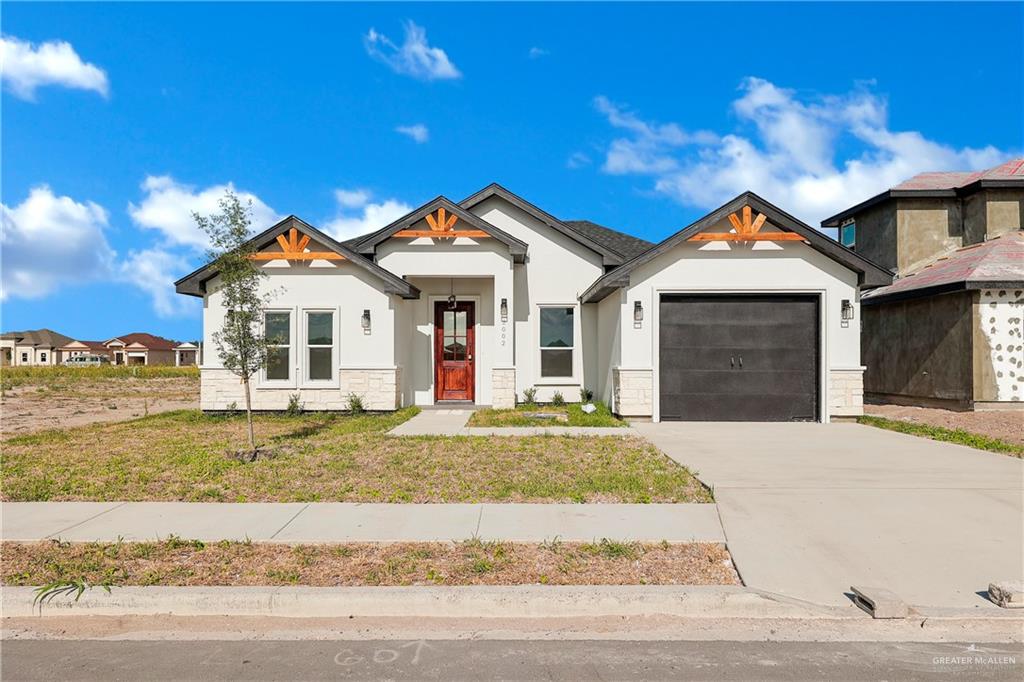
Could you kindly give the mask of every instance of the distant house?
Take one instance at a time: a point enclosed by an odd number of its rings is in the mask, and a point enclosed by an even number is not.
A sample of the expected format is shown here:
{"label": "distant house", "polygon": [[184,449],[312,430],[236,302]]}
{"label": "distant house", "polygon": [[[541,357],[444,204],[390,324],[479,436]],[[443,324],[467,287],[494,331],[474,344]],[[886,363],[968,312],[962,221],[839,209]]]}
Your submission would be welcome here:
{"label": "distant house", "polygon": [[867,366],[863,385],[866,397],[878,401],[969,409],[1024,407],[1024,178],[1024,157],[983,172],[925,172],[822,222],[822,226],[838,228],[842,244],[897,274],[893,283],[862,294],[862,362]]}
{"label": "distant house", "polygon": [[71,338],[48,329],[30,330],[32,331],[10,332],[0,335],[0,365],[7,366],[47,366],[60,364],[63,359],[60,348],[70,342]]}
{"label": "distant house", "polygon": [[60,349],[66,358],[81,355],[100,355],[108,357],[113,365],[177,365],[177,342],[147,333],[131,333],[103,341],[70,341]]}
{"label": "distant house", "polygon": [[113,364],[142,365],[175,365],[175,348],[178,344],[174,341],[147,333],[131,333],[116,337],[107,341],[103,344],[108,350]]}
{"label": "distant house", "polygon": [[174,350],[175,354],[175,366],[191,366],[200,364],[200,347],[195,343],[185,342],[175,346]]}

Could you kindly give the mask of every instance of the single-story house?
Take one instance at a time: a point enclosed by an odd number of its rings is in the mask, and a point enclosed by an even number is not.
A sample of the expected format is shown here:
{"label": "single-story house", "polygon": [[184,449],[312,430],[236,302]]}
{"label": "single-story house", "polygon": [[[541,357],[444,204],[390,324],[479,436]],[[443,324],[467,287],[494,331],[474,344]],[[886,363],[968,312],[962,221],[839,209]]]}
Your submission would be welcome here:
{"label": "single-story house", "polygon": [[107,340],[103,344],[111,358],[111,362],[116,365],[175,365],[175,348],[178,344],[174,341],[151,334],[135,332],[123,335]]}
{"label": "single-story house", "polygon": [[193,366],[199,364],[200,350],[199,345],[191,342],[184,342],[174,346],[175,360],[175,366]]}
{"label": "single-story house", "polygon": [[[568,401],[579,400],[581,389],[589,389],[621,416],[657,420],[826,420],[862,414],[859,312],[860,290],[892,283],[890,273],[750,192],[744,193],[656,245],[586,221],[563,221],[494,183],[458,203],[439,196],[378,231],[343,243],[291,215],[252,239],[253,259],[267,274],[266,293],[277,292],[265,312],[265,334],[274,342],[267,367],[254,379],[253,406],[261,410],[283,410],[296,392],[308,409],[345,410],[349,394],[358,394],[368,409],[393,410],[406,405],[470,404],[512,408],[526,389],[535,388],[539,401],[550,401],[558,392]],[[225,316],[216,269],[210,263],[176,282],[177,292],[203,298],[203,343],[209,347]],[[201,366],[201,408],[216,412],[244,402],[240,380],[222,367],[215,349],[206,353]]]}
{"label": "single-story house", "polygon": [[0,335],[0,366],[51,366],[60,364],[63,359],[60,348],[73,339],[48,329],[40,329],[20,332],[10,332]]}

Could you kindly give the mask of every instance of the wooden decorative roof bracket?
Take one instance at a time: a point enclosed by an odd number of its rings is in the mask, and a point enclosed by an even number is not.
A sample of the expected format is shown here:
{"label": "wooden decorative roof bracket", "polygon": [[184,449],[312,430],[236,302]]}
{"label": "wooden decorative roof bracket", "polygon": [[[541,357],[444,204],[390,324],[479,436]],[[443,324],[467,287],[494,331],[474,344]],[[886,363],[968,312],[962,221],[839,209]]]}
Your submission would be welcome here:
{"label": "wooden decorative roof bracket", "polygon": [[450,239],[462,237],[471,238],[486,238],[492,235],[482,230],[465,230],[457,231],[453,229],[459,218],[454,214],[448,214],[445,208],[440,207],[435,214],[428,214],[425,218],[431,230],[401,230],[395,233],[393,237],[414,238]]}
{"label": "wooden decorative roof bracket", "polygon": [[347,259],[344,255],[332,251],[322,252],[305,252],[310,240],[309,235],[301,235],[295,227],[289,229],[287,239],[282,233],[276,237],[277,243],[282,247],[282,252],[260,252],[249,255],[250,260],[262,261],[283,260],[293,261],[306,260],[323,260],[338,261]]}
{"label": "wooden decorative roof bracket", "polygon": [[742,220],[735,212],[727,216],[735,231],[731,232],[702,232],[692,236],[688,241],[727,241],[736,242],[759,241],[806,241],[805,237],[793,232],[760,232],[766,220],[766,215],[758,214],[756,218],[752,218],[752,210],[750,206],[744,206],[742,210]]}

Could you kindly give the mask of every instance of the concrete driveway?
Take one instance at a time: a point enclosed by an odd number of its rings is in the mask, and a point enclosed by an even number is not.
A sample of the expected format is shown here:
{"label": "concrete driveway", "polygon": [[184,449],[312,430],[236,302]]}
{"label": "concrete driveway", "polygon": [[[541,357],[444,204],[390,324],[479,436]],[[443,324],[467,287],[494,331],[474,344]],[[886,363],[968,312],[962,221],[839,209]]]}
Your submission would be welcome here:
{"label": "concrete driveway", "polygon": [[695,472],[714,489],[728,544],[746,585],[822,604],[850,604],[844,595],[851,585],[887,587],[909,603],[924,606],[996,608],[980,595],[992,581],[1024,578],[1024,460],[854,424],[661,423],[636,425],[637,429],[671,457]]}

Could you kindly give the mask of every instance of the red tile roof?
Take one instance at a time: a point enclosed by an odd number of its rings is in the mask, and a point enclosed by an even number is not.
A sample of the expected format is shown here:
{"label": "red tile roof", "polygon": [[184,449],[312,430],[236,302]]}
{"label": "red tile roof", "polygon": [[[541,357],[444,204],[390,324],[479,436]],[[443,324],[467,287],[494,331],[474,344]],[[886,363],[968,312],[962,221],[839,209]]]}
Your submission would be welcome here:
{"label": "red tile roof", "polygon": [[981,243],[961,248],[910,274],[898,279],[892,284],[864,294],[863,301],[901,293],[961,283],[972,283],[976,285],[987,283],[1023,283],[1022,266],[1024,262],[1024,231],[1014,231]]}
{"label": "red tile roof", "polygon": [[124,335],[120,335],[114,338],[121,340],[127,345],[134,343],[138,343],[144,346],[149,350],[172,350],[177,344],[177,342],[161,337],[146,333],[132,333]]}
{"label": "red tile roof", "polygon": [[955,189],[979,180],[1018,179],[1024,179],[1024,158],[1016,158],[996,167],[982,171],[972,172],[927,172],[921,173],[893,187],[894,190],[934,190]]}

